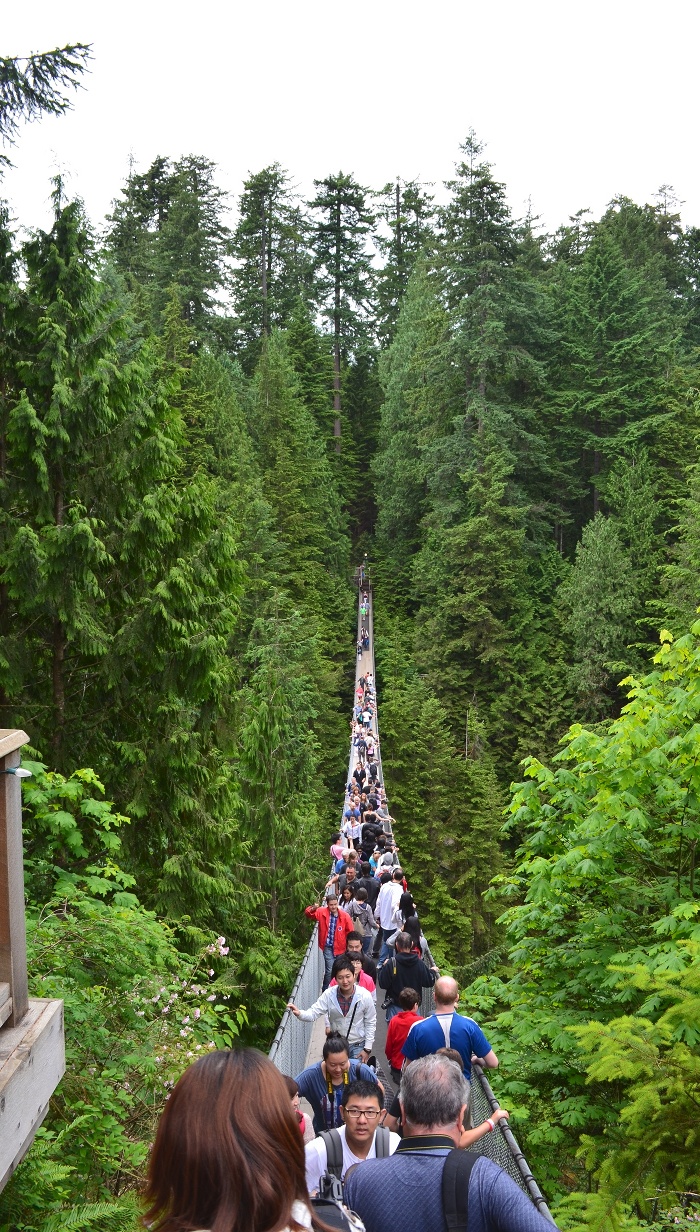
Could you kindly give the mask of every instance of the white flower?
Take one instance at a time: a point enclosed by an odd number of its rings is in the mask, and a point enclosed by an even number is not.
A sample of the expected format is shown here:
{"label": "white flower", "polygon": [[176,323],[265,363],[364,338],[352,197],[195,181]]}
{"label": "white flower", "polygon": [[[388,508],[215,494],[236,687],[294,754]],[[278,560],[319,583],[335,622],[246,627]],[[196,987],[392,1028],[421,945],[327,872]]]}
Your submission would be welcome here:
{"label": "white flower", "polygon": [[211,995],[207,997],[207,1001],[212,1002],[216,1000],[216,994],[211,994]]}

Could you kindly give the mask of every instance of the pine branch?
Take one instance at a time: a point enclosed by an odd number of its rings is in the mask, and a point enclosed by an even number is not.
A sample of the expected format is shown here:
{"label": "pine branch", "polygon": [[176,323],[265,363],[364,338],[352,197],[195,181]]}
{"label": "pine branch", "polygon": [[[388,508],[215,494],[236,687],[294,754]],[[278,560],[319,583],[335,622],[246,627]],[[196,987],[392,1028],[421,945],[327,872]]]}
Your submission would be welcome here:
{"label": "pine branch", "polygon": [[[23,58],[0,58],[0,136],[7,142],[14,144],[21,121],[31,122],[46,114],[61,115],[72,106],[67,92],[80,86],[79,78],[86,70],[92,55],[90,45],[76,44]],[[8,160],[0,155],[1,161],[7,165]]]}

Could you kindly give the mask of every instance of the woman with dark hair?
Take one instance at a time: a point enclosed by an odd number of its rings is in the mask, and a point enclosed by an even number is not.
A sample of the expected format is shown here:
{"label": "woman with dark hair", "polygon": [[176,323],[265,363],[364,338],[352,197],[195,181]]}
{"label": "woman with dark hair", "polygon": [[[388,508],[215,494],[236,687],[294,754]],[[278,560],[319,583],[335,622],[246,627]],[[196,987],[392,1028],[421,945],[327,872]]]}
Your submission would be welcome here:
{"label": "woman with dark hair", "polygon": [[421,956],[425,964],[432,970],[439,973],[439,970],[435,962],[425,937],[422,931],[418,917],[415,913],[407,918],[404,925],[404,930],[411,937],[412,943],[412,951]]}
{"label": "woman with dark hair", "polygon": [[252,1048],[213,1052],[199,1059],[185,1071],[171,1094],[160,1121],[150,1161],[145,1197],[147,1208],[142,1221],[153,1232],[295,1232],[313,1227],[305,1176],[304,1144],[284,1077],[263,1054]]}

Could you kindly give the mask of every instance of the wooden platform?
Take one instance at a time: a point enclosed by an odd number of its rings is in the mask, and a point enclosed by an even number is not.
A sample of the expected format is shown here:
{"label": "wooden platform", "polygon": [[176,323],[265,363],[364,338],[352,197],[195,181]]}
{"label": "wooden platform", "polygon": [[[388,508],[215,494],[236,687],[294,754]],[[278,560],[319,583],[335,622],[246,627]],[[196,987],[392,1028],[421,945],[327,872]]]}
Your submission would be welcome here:
{"label": "wooden platform", "polygon": [[6,1025],[0,1029],[0,1190],[4,1186],[30,1146],[47,1112],[50,1099],[65,1070],[63,1001],[30,999],[28,1009],[17,1027]]}

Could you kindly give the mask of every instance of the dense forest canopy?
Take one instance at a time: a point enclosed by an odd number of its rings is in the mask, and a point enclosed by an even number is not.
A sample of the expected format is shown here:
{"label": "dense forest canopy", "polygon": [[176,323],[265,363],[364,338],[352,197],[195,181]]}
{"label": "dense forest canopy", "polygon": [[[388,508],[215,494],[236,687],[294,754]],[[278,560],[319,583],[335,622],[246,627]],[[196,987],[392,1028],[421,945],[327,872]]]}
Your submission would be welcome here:
{"label": "dense forest canopy", "polygon": [[366,187],[344,170],[319,179],[305,202],[279,163],[250,173],[232,224],[215,166],[197,153],[130,173],[105,223],[91,222],[57,179],[52,228],[20,242],[8,206],[0,215],[0,719],[31,733],[33,778],[26,790],[27,889],[34,992],[66,997],[69,1066],[48,1122],[0,1202],[2,1228],[134,1228],[138,1180],[160,1106],[186,1060],[214,1043],[270,1041],[307,937],[301,909],[318,895],[346,771],[354,638],[353,563],[367,551],[374,571],[382,753],[403,856],[435,954],[460,980],[506,1062],[499,1092],[513,1107],[530,1162],[565,1225],[622,1228],[693,1220],[686,1195],[698,1192],[700,1058],[698,889],[700,624],[693,627],[700,598],[700,229],[684,224],[667,187],[646,205],[619,196],[598,220],[583,210],[548,236],[531,216],[517,220],[475,134],[469,134],[440,200],[418,181]]}

